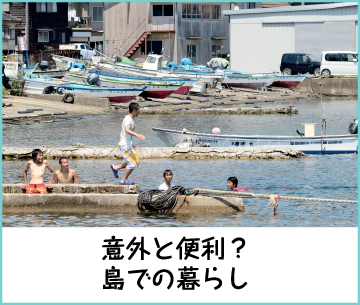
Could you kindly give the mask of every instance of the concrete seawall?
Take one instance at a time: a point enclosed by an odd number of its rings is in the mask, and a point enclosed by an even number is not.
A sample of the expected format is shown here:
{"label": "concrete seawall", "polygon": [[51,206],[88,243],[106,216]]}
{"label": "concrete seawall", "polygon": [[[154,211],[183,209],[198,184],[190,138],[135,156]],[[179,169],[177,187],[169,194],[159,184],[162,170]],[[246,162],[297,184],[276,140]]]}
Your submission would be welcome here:
{"label": "concrete seawall", "polygon": [[[53,193],[45,194],[25,194],[22,192],[21,185],[3,185],[3,193],[2,197],[3,207],[3,213],[9,212],[10,213],[59,213],[64,212],[87,213],[135,213],[140,212],[138,208],[138,194],[134,193],[120,193],[125,191],[133,192],[139,190],[139,186],[93,185],[54,185]],[[219,196],[211,197],[200,195],[195,196],[193,195],[186,196],[186,202],[184,202],[185,196],[180,195],[172,212],[177,213],[231,213],[244,211],[243,198],[237,197]],[[110,192],[103,192],[106,188]],[[65,189],[66,193],[61,192]]]}
{"label": "concrete seawall", "polygon": [[[138,147],[137,152],[140,159],[154,159],[161,158],[184,159],[256,159],[290,159],[304,157],[305,153],[288,148],[247,148],[231,147],[227,148],[209,147]],[[68,147],[37,147],[41,149],[47,159],[57,159],[62,156],[66,156],[70,159],[122,159],[120,151],[118,147],[77,147],[72,146]],[[30,159],[32,151],[35,147],[3,147],[3,160],[13,160]]]}
{"label": "concrete seawall", "polygon": [[328,96],[358,96],[358,77],[327,77],[325,78],[306,78],[300,85],[295,88],[295,91],[301,93],[316,94],[320,94],[320,89],[319,82],[321,82],[322,86],[321,90],[323,95]]}

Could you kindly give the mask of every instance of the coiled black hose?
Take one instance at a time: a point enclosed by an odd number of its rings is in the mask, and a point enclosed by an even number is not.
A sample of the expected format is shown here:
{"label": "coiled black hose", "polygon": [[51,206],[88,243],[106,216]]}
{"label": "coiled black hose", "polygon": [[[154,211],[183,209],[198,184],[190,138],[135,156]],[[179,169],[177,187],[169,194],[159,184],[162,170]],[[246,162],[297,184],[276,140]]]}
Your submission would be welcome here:
{"label": "coiled black hose", "polygon": [[177,202],[178,197],[184,189],[182,186],[174,186],[165,192],[157,190],[152,190],[140,193],[138,197],[138,207],[140,211],[152,211],[167,212],[171,212],[175,206]]}

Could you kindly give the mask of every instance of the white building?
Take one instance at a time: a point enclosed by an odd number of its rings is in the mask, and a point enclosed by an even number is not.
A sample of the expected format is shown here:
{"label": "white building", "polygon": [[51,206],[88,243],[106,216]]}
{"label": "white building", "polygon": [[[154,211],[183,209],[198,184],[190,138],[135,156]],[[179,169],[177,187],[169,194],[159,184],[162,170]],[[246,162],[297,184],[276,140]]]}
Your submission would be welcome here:
{"label": "white building", "polygon": [[230,47],[231,69],[253,72],[279,71],[279,66],[282,54],[287,53],[304,52],[312,54],[320,61],[321,51],[336,50],[357,51],[358,21],[358,5],[355,1],[350,3],[338,3],[314,5],[282,7],[261,9],[243,10],[225,10],[222,14],[230,16]]}

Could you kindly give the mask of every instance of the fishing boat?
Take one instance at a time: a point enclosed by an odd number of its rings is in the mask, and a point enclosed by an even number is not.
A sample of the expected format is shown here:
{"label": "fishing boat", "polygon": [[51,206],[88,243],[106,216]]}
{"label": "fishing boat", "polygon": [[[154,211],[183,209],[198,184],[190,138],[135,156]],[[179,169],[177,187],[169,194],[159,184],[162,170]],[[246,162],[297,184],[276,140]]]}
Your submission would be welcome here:
{"label": "fishing boat", "polygon": [[24,85],[23,90],[25,93],[32,94],[48,94],[56,91],[57,88],[63,86],[61,85],[69,84],[68,82],[60,80],[56,80],[48,77],[42,77],[42,78],[31,76],[27,76],[23,78],[24,80]]}
{"label": "fishing boat", "polygon": [[262,87],[268,86],[272,83],[275,76],[274,74],[269,74],[271,75],[265,74],[239,74],[234,73],[226,75],[225,73],[225,77],[222,81],[222,85],[227,85],[233,87],[241,88],[258,89]]}
{"label": "fishing boat", "polygon": [[143,88],[146,84],[147,86],[146,90],[139,95],[146,98],[154,98],[163,99],[169,96],[174,93],[183,86],[186,82],[178,83],[163,83],[151,81],[145,82],[136,81],[132,81],[115,77],[95,74],[79,73],[69,72],[66,76],[66,80],[83,81],[87,81],[92,78],[96,78],[101,82],[101,87],[112,88]]}
{"label": "fishing boat", "polygon": [[291,89],[293,89],[299,85],[309,74],[310,73],[307,73],[303,75],[285,75],[277,74],[273,80],[271,86],[288,88]]}
{"label": "fishing boat", "polygon": [[94,86],[86,85],[81,85],[68,83],[60,86],[56,93],[62,94],[69,95],[76,99],[77,96],[96,98],[108,98],[110,102],[117,103],[125,103],[130,101],[143,92],[148,86],[144,86],[141,88],[106,88]]}
{"label": "fishing boat", "polygon": [[225,76],[223,70],[207,71],[166,71],[162,70],[162,55],[158,55],[150,54],[147,58],[143,66],[143,68],[136,66],[129,65],[120,63],[110,63],[98,61],[93,60],[93,64],[96,69],[101,70],[101,73],[110,74],[120,74],[128,76],[147,77],[174,78],[185,78],[189,79],[200,78],[204,80],[211,86],[216,86],[217,83],[221,83]]}
{"label": "fishing boat", "polygon": [[67,71],[68,70],[62,70],[54,69],[52,70],[39,71],[35,71],[31,74],[33,75],[41,77],[47,76],[48,77],[60,79],[64,77]]}
{"label": "fishing boat", "polygon": [[[323,135],[319,136],[311,135],[286,136],[270,135],[228,135],[212,134],[192,132],[185,130],[178,131],[174,130],[157,128],[152,128],[165,146],[176,147],[174,146],[187,147],[205,146],[208,147],[246,147],[273,148],[286,147],[301,151],[307,154],[335,154],[358,153],[358,134],[336,135]],[[309,126],[305,126],[305,131],[307,130]]]}
{"label": "fishing boat", "polygon": [[90,70],[89,73],[93,72],[99,75],[100,79],[105,78],[112,79],[116,79],[122,81],[130,81],[141,82],[147,84],[151,83],[172,84],[185,83],[174,92],[176,94],[187,94],[192,88],[200,79],[200,77],[196,78],[171,78],[149,77],[145,77],[133,76],[121,74],[116,74],[111,73],[111,74],[102,73],[98,70]]}

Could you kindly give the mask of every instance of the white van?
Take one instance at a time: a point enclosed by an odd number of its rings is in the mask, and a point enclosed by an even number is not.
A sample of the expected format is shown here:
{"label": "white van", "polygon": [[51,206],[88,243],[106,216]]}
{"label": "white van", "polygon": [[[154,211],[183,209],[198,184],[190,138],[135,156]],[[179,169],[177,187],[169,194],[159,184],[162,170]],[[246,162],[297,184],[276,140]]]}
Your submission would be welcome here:
{"label": "white van", "polygon": [[89,46],[88,44],[80,43],[77,43],[73,44],[60,44],[59,47],[60,50],[80,50],[80,59],[92,59],[92,58],[96,51]]}
{"label": "white van", "polygon": [[322,76],[337,75],[358,75],[358,53],[351,51],[323,51],[321,59],[321,66],[320,68]]}

